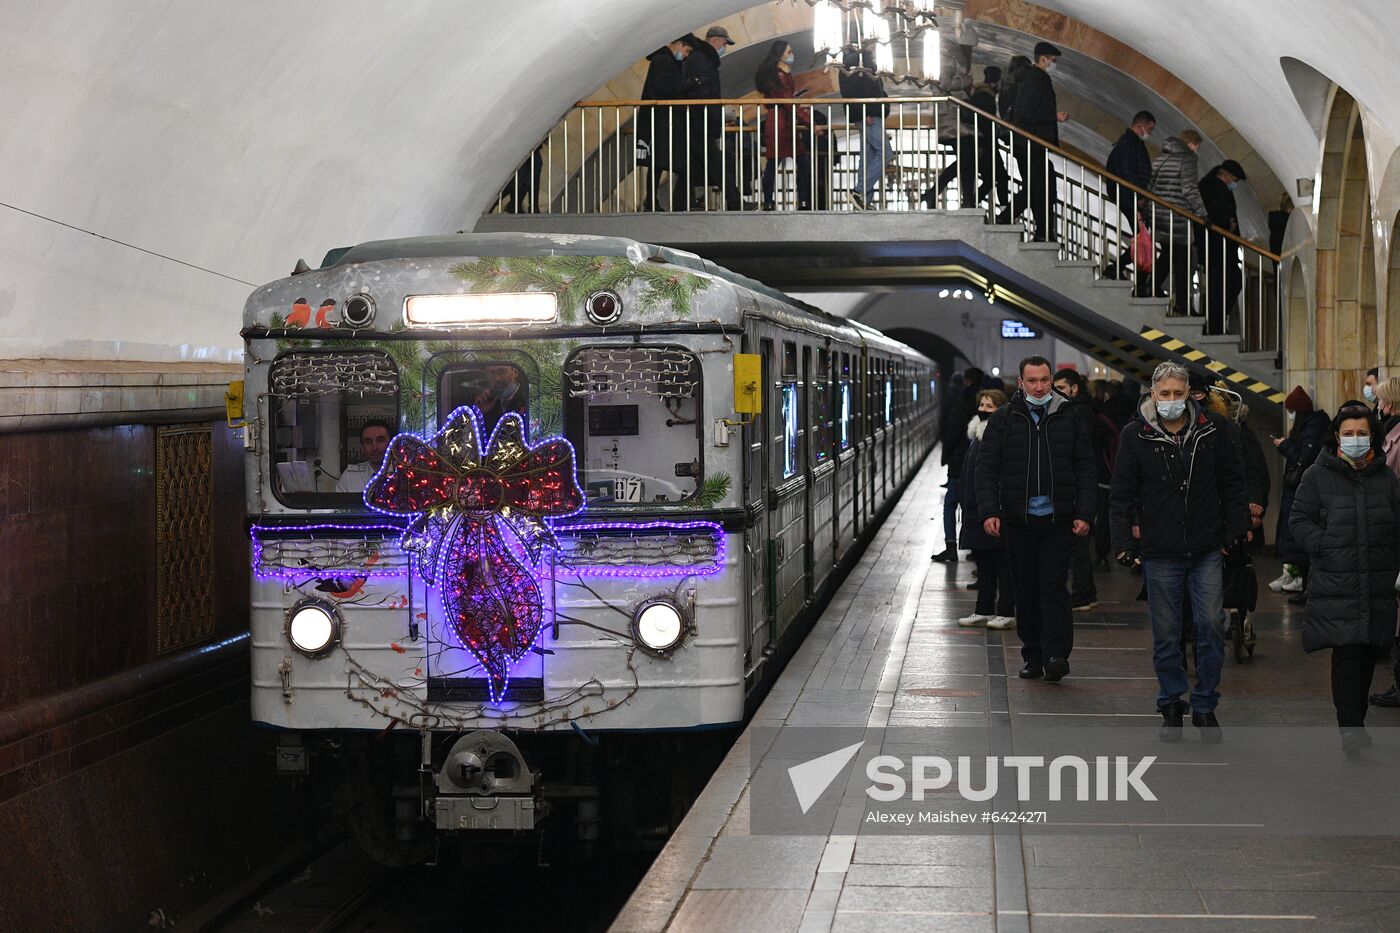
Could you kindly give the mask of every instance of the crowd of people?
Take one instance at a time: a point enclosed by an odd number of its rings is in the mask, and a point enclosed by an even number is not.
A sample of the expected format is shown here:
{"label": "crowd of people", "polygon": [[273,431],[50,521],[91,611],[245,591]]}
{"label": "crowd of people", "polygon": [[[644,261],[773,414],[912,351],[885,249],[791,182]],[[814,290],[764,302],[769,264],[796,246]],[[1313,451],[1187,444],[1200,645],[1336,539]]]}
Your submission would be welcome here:
{"label": "crowd of people", "polygon": [[[1253,610],[1255,590],[1251,553],[1262,553],[1271,485],[1265,451],[1247,421],[1249,411],[1237,394],[1174,362],[1157,365],[1149,386],[1085,378],[1033,355],[1021,361],[1014,388],[972,366],[959,375],[945,405],[941,456],[949,471],[943,513],[945,548],[931,559],[952,565],[967,550],[976,566],[976,608],[957,624],[1015,630],[1021,643],[1021,678],[1056,683],[1069,676],[1076,614],[1097,607],[1094,573],[1109,570],[1109,558],[1141,577],[1151,623],[1161,740],[1181,741],[1187,713],[1204,742],[1219,742],[1224,737],[1218,717],[1227,609]],[[1302,645],[1306,652],[1330,650],[1333,699],[1344,752],[1353,758],[1371,743],[1364,727],[1368,705],[1400,707],[1400,677],[1385,693],[1369,694],[1375,668],[1396,638],[1400,535],[1400,379],[1369,371],[1361,400],[1346,401],[1333,416],[1317,409],[1301,385],[1288,394],[1284,407],[1292,420],[1287,436],[1272,438],[1284,474],[1273,545],[1285,572],[1269,586],[1305,608]],[[1187,674],[1187,651],[1193,653],[1194,685]]]}

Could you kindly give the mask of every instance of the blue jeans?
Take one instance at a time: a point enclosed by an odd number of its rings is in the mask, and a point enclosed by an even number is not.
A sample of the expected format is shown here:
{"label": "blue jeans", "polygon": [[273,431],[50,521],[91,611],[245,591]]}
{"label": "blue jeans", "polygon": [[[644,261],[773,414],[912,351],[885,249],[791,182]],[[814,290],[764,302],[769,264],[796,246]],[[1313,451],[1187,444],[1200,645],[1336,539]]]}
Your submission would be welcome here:
{"label": "blue jeans", "polygon": [[957,532],[957,516],[959,504],[959,479],[949,476],[947,490],[944,495],[943,506],[944,540],[955,547],[958,539]]}
{"label": "blue jeans", "polygon": [[1143,563],[1148,605],[1153,631],[1153,664],[1159,683],[1158,709],[1181,699],[1189,687],[1181,644],[1184,596],[1189,597],[1196,634],[1196,687],[1191,691],[1190,706],[1195,713],[1213,711],[1219,703],[1219,686],[1224,653],[1222,614],[1223,590],[1223,556],[1217,551],[1193,559],[1177,558],[1146,558]]}
{"label": "blue jeans", "polygon": [[861,156],[861,187],[864,200],[868,204],[872,201],[876,188],[883,176],[885,164],[893,159],[894,154],[887,143],[883,118],[877,115],[873,122],[864,123]]}

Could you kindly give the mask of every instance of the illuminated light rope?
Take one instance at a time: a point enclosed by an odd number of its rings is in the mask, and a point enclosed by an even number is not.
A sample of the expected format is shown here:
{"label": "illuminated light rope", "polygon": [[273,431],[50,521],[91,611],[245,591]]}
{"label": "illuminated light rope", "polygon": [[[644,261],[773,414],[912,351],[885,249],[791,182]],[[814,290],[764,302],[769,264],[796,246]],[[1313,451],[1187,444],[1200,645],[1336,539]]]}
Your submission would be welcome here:
{"label": "illuminated light rope", "polygon": [[607,522],[569,525],[556,527],[556,531],[563,533],[594,531],[646,532],[662,529],[684,533],[704,530],[710,533],[714,551],[713,561],[708,564],[628,565],[602,565],[588,562],[586,557],[576,563],[569,561],[560,561],[561,569],[583,576],[610,578],[662,578],[693,575],[708,576],[719,572],[724,568],[726,555],[725,533],[721,525],[707,521],[672,522],[667,521],[645,522]]}
{"label": "illuminated light rope", "polygon": [[416,516],[400,537],[400,547],[415,556],[416,569],[430,585],[438,585],[446,622],[487,673],[490,698],[499,702],[508,687],[510,668],[534,647],[543,626],[543,597],[539,583],[539,567],[545,550],[558,550],[550,521],[580,513],[586,501],[577,481],[575,450],[565,437],[552,437],[532,446],[525,438],[527,428],[517,413],[507,413],[498,422],[484,446],[479,412],[469,405],[454,410],[431,438],[402,432],[391,440],[380,469],[366,486],[362,496],[367,507],[384,514]]}
{"label": "illuminated light rope", "polygon": [[[253,525],[250,530],[253,553],[253,573],[258,580],[280,579],[288,580],[321,575],[345,575],[370,578],[403,578],[411,573],[411,567],[389,565],[384,567],[357,565],[329,565],[283,566],[265,558],[263,546],[278,542],[293,545],[312,545],[320,543],[330,546],[354,547],[371,543],[368,537],[351,538],[347,536],[321,537],[303,536],[326,531],[370,533],[379,534],[386,544],[388,533],[400,535],[404,532],[402,525],[373,524],[324,524],[269,526]],[[411,565],[411,552],[408,556]]]}

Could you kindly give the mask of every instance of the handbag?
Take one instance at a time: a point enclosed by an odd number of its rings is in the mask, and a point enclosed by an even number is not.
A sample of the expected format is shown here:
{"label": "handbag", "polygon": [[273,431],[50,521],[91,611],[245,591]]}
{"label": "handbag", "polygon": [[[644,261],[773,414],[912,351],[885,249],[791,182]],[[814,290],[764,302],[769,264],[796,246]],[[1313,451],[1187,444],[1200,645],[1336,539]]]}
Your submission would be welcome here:
{"label": "handbag", "polygon": [[1136,231],[1132,241],[1132,259],[1135,269],[1140,273],[1148,273],[1152,271],[1155,259],[1155,244],[1147,227],[1142,218],[1138,217]]}

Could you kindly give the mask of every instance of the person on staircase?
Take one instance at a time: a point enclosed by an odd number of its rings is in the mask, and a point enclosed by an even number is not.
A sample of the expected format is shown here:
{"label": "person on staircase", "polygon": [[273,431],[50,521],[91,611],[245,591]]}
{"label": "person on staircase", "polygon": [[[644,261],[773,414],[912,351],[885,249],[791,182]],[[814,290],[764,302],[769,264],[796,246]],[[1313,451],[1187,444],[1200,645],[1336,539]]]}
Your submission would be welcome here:
{"label": "person on staircase", "polygon": [[[996,124],[968,108],[958,107],[960,130],[955,159],[941,171],[935,184],[924,191],[920,199],[926,208],[935,209],[943,193],[954,178],[958,178],[960,206],[965,209],[977,207],[991,192],[995,183],[998,194],[998,205],[1008,205],[1008,183],[1004,168],[998,173],[995,168],[1001,164],[996,149]],[[993,116],[997,114],[997,96],[1002,70],[994,65],[984,68],[984,82],[971,87],[968,104]]]}
{"label": "person on staircase", "polygon": [[1124,567],[1142,566],[1153,633],[1153,664],[1160,688],[1155,706],[1164,719],[1158,737],[1170,743],[1181,739],[1189,685],[1182,648],[1183,602],[1189,598],[1196,635],[1196,685],[1190,694],[1189,710],[1204,742],[1220,742],[1221,733],[1216,711],[1224,652],[1222,599],[1224,553],[1242,545],[1250,526],[1238,449],[1226,420],[1189,399],[1189,374],[1179,363],[1161,363],[1153,373],[1151,395],[1142,401],[1138,419],[1122,431],[1112,482],[1111,501],[1114,549]]}
{"label": "person on staircase", "polygon": [[[1015,625],[1015,596],[1006,549],[1002,541],[989,535],[975,516],[974,497],[970,493],[964,497],[963,511],[964,515],[959,543],[971,553],[977,569],[977,600],[973,613],[957,621],[962,627],[981,626],[994,629],[1009,629]],[[994,412],[1009,401],[1004,393],[997,390],[983,390],[977,393],[977,406],[974,419],[967,426],[968,446],[959,486],[965,490],[974,490],[977,454],[989,420]]]}
{"label": "person on staircase", "polygon": [[1049,151],[1043,143],[1059,145],[1059,124],[1069,119],[1068,113],[1057,109],[1056,95],[1050,74],[1061,54],[1058,48],[1047,42],[1038,42],[1034,51],[1035,64],[1022,72],[1018,81],[1012,123],[1024,132],[1038,138],[1040,143],[1021,137],[1012,140],[1013,150],[1026,149],[1026,159],[1023,174],[1023,187],[1013,202],[1013,214],[1018,217],[1028,205],[1034,220],[1033,240],[1037,242],[1056,242],[1055,223],[1059,205],[1057,173],[1049,158]]}
{"label": "person on staircase", "polygon": [[[683,210],[689,206],[690,192],[687,170],[689,160],[686,138],[689,126],[684,106],[668,105],[640,107],[635,118],[638,143],[647,147],[650,177],[641,207],[644,212],[673,207]],[[691,53],[693,36],[682,36],[650,54],[648,58],[649,64],[642,91],[642,99],[652,101],[681,101],[687,97],[682,64]],[[657,178],[663,170],[669,174],[670,193],[666,198],[666,208],[660,204],[664,190]]]}
{"label": "person on staircase", "polygon": [[[1152,235],[1170,269],[1170,314],[1183,315],[1191,314],[1191,283],[1194,264],[1193,243],[1199,236],[1200,221],[1205,218],[1207,210],[1200,193],[1197,153],[1204,138],[1194,130],[1188,128],[1165,143],[1161,152],[1153,163],[1149,191],[1162,201],[1190,216],[1184,216],[1155,202],[1151,216]],[[1162,275],[1155,274],[1157,294],[1162,294]],[[1155,261],[1154,270],[1161,265]]]}
{"label": "person on staircase", "polygon": [[1073,413],[1069,399],[1053,390],[1051,364],[1042,356],[1023,358],[1018,368],[1020,389],[991,417],[979,448],[975,467],[977,515],[987,534],[1005,542],[1016,593],[1017,634],[1022,642],[1021,678],[1059,682],[1071,672],[1068,660],[1073,644],[1073,620],[1067,586],[1073,538],[1090,535],[1097,505],[1096,476],[1091,444],[1082,420]]}
{"label": "person on staircase", "polygon": [[[761,110],[764,164],[761,181],[764,212],[775,210],[776,171],[779,162],[791,158],[795,164],[796,187],[794,200],[797,210],[809,210],[812,196],[807,140],[811,134],[810,107],[792,104],[774,104]],[[796,56],[787,41],[778,40],[771,44],[768,54],[755,71],[755,87],[764,98],[778,99],[797,97],[797,86],[791,72]]]}
{"label": "person on staircase", "polygon": [[[692,149],[691,174],[704,188],[724,186],[725,210],[737,210],[741,207],[736,174],[726,171],[722,146],[724,131],[723,105],[714,103],[689,108],[690,127],[689,139]],[[723,97],[720,75],[721,59],[728,46],[736,44],[724,26],[714,26],[707,29],[705,40],[694,44],[694,49],[682,64],[682,75],[688,98],[692,100],[717,100]],[[691,206],[702,210],[705,205],[703,198]]]}
{"label": "person on staircase", "polygon": [[933,561],[941,563],[955,563],[959,562],[957,524],[959,504],[963,495],[972,496],[971,490],[964,492],[961,479],[969,442],[967,434],[969,423],[974,420],[980,391],[984,380],[984,371],[976,367],[970,367],[962,374],[960,394],[954,399],[946,417],[942,440],[943,445],[941,460],[948,470],[943,507],[945,550],[932,556]]}
{"label": "person on staircase", "polygon": [[1394,637],[1397,618],[1395,582],[1400,568],[1400,480],[1384,465],[1378,428],[1369,406],[1357,399],[1344,404],[1333,419],[1326,447],[1304,474],[1294,496],[1289,522],[1294,538],[1309,555],[1312,566],[1301,646],[1309,653],[1331,647],[1331,688],[1344,753],[1355,759],[1371,741],[1364,728],[1369,688],[1376,663]]}
{"label": "person on staircase", "polygon": [[[886,165],[896,157],[893,148],[887,141],[885,119],[888,108],[886,104],[852,103],[847,105],[847,122],[860,128],[862,141],[857,176],[859,189],[850,191],[851,203],[858,211],[873,206],[875,191],[882,179]],[[887,94],[877,72],[874,40],[868,40],[861,51],[849,50],[843,56],[843,68],[837,78],[840,96],[848,99],[886,98]]]}
{"label": "person on staircase", "polygon": [[[1213,229],[1198,241],[1202,254],[1198,259],[1205,270],[1205,294],[1204,298],[1206,321],[1203,335],[1220,335],[1238,330],[1230,326],[1236,300],[1243,282],[1238,243]],[[1234,192],[1246,179],[1243,168],[1235,160],[1227,159],[1209,172],[1198,184],[1211,226],[1239,236],[1238,211]]]}
{"label": "person on staircase", "polygon": [[[1151,136],[1156,124],[1155,117],[1150,111],[1138,111],[1113,147],[1106,163],[1107,172],[1146,191],[1151,185],[1152,160],[1145,141]],[[1127,266],[1134,263],[1133,240],[1136,234],[1140,194],[1109,179],[1105,179],[1104,197],[1117,205],[1120,216],[1119,230],[1126,231],[1129,245],[1123,249],[1117,261],[1108,265],[1103,272],[1105,278],[1122,279],[1129,277]]]}
{"label": "person on staircase", "polygon": [[1272,437],[1273,446],[1287,461],[1284,473],[1279,515],[1275,535],[1275,554],[1285,565],[1284,575],[1269,585],[1276,592],[1290,592],[1289,602],[1296,605],[1306,603],[1306,589],[1310,558],[1293,537],[1289,522],[1294,496],[1306,470],[1316,459],[1327,437],[1330,420],[1325,412],[1315,410],[1310,395],[1300,386],[1296,386],[1285,399],[1284,408],[1293,421],[1287,438]]}

